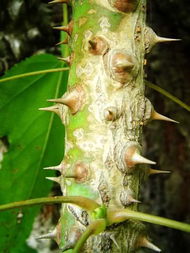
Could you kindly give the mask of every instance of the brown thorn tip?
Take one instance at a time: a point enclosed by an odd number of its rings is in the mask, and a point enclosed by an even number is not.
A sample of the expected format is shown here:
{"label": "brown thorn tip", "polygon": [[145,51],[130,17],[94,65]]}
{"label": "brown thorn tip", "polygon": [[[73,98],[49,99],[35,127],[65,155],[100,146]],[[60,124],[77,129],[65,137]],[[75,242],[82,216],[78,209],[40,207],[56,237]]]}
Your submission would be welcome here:
{"label": "brown thorn tip", "polygon": [[64,44],[68,44],[68,38],[66,38],[66,39],[56,44],[56,46],[58,46]]}
{"label": "brown thorn tip", "polygon": [[152,113],[152,117],[151,115],[152,120],[158,120],[167,121],[175,123],[179,123],[179,122],[165,116],[158,113],[159,112],[153,111]]}
{"label": "brown thorn tip", "polygon": [[71,64],[71,57],[69,56],[67,57],[58,57],[57,59],[65,62],[66,63],[70,66]]}
{"label": "brown thorn tip", "polygon": [[59,26],[57,27],[53,27],[53,29],[66,32],[69,34],[69,27],[67,26]]}
{"label": "brown thorn tip", "polygon": [[69,36],[71,36],[73,28],[73,21],[72,21],[66,26],[53,27],[53,29],[54,29],[66,32]]}
{"label": "brown thorn tip", "polygon": [[47,3],[50,4],[63,3],[64,3],[68,4],[69,2],[69,0],[54,0],[50,2]]}

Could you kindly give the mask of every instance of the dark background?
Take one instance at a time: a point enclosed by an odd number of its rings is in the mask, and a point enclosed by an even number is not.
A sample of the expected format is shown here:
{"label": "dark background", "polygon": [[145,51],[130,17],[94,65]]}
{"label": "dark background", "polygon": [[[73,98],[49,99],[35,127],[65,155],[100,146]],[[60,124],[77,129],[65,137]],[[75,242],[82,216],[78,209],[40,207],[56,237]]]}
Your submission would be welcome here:
{"label": "dark background", "polygon": [[[154,169],[172,170],[172,175],[159,175],[151,176],[144,184],[141,191],[142,210],[162,216],[190,223],[190,156],[189,152],[190,144],[190,112],[187,111],[155,91],[147,87],[146,95],[151,101],[157,111],[180,122],[180,124],[176,124],[164,122],[153,122],[144,129],[145,134],[144,143],[146,147],[146,156],[158,162]],[[190,51],[189,49],[190,45],[190,5],[188,0],[167,0],[165,1],[148,1],[147,22],[149,26],[153,28],[156,33],[161,36],[175,38],[181,38],[182,42],[176,42],[161,44],[156,46],[147,57],[148,63],[145,70],[147,79],[173,94],[184,102],[190,105],[190,71],[189,67]],[[35,53],[46,52],[55,54],[59,54],[59,50],[54,46],[59,40],[59,33],[52,30],[51,26],[55,26],[61,24],[62,18],[62,10],[60,5],[52,6],[47,6],[48,1],[36,0],[25,1],[13,0],[0,0],[0,73],[1,75],[14,64],[30,56]],[[189,234],[182,232],[157,226],[148,225],[151,237],[155,243],[165,252],[170,253],[186,253],[190,252],[190,241]]]}
{"label": "dark background", "polygon": [[[173,173],[170,175],[154,175],[145,183],[142,197],[144,205],[143,209],[151,213],[170,218],[190,223],[190,132],[190,113],[178,105],[151,89],[147,88],[146,92],[147,97],[151,100],[156,110],[161,113],[180,122],[180,124],[176,124],[161,122],[153,122],[146,127],[145,132],[145,137],[147,148],[147,152],[157,163],[156,169],[169,170]],[[148,57],[147,76],[148,80],[158,85],[180,99],[184,102],[190,105],[190,45],[190,5],[188,0],[168,0],[166,1],[148,1],[148,9],[147,22],[154,30],[158,35],[166,37],[183,39],[181,42],[163,43],[156,46],[151,52]],[[155,243],[165,252],[170,253],[185,253],[190,252],[190,239],[189,234],[178,231],[157,226],[151,226],[151,237]]]}

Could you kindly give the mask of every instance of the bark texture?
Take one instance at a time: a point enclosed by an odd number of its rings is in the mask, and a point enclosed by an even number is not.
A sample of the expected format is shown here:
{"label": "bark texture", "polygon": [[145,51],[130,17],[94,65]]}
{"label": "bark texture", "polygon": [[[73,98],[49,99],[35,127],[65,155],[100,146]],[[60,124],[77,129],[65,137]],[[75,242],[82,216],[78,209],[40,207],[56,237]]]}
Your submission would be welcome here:
{"label": "bark texture", "polygon": [[[62,172],[59,181],[64,195],[77,195],[92,198],[108,207],[118,208],[128,206],[136,211],[138,199],[140,181],[149,170],[146,166],[138,165],[145,163],[155,163],[140,156],[142,152],[142,127],[153,117],[153,109],[151,104],[144,94],[144,54],[152,45],[152,31],[145,26],[146,6],[146,1],[142,0],[138,1],[87,1],[73,1],[73,19],[67,28],[61,28],[70,34],[71,56],[67,60],[71,66],[68,84],[68,92],[60,99],[53,101],[58,103],[59,113],[66,128],[66,152],[62,162],[58,168]],[[84,252],[131,252],[141,246],[141,239],[145,233],[144,226],[138,222],[129,222],[112,227],[100,235],[89,239],[85,246]],[[61,230],[59,243],[64,249],[71,248],[90,220],[86,212],[71,205],[63,206],[59,229]]]}

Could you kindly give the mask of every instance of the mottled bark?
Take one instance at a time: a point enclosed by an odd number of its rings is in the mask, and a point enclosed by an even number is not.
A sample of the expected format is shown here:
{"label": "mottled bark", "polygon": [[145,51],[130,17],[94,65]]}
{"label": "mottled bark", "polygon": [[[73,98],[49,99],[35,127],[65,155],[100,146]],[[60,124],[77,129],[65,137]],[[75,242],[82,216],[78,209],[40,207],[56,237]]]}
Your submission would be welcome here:
{"label": "mottled bark", "polygon": [[[144,175],[149,173],[148,167],[139,164],[153,164],[155,163],[142,157],[142,127],[156,115],[150,102],[144,95],[144,53],[154,45],[155,41],[150,40],[154,34],[145,26],[146,6],[146,1],[131,1],[128,7],[128,1],[85,1],[74,1],[73,6],[73,19],[68,28],[60,28],[68,33],[70,37],[69,43],[71,47],[71,58],[64,59],[71,65],[68,86],[68,92],[60,99],[53,101],[58,103],[60,115],[66,127],[66,151],[63,161],[58,168],[62,174],[59,180],[64,195],[78,195],[92,198],[108,207],[118,208],[127,206],[136,211],[138,200],[140,182]],[[146,234],[143,225],[138,222],[130,222],[111,227],[103,233],[88,240],[85,246],[85,252],[131,252],[143,245],[142,237]],[[71,205],[63,206],[60,222],[61,231],[59,244],[67,249],[74,246],[76,240],[90,221],[87,213]]]}

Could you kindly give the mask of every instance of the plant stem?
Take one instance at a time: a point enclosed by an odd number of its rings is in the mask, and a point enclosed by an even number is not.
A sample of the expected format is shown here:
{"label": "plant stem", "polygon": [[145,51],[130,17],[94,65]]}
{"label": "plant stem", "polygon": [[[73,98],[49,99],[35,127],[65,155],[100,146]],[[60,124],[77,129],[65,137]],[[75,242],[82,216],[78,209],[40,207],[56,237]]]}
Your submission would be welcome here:
{"label": "plant stem", "polygon": [[165,96],[167,97],[174,102],[178,104],[182,107],[188,111],[190,111],[190,106],[186,104],[176,97],[171,94],[165,90],[154,84],[148,81],[145,81],[145,83],[148,87],[153,89]]}
{"label": "plant stem", "polygon": [[176,229],[187,232],[190,232],[190,224],[188,224],[176,221],[170,219],[157,216],[144,213],[130,210],[131,209],[120,209],[122,210],[117,210],[108,212],[108,222],[110,225],[114,223],[117,223],[125,221],[129,219],[135,219],[141,221],[148,222],[154,224],[165,226],[171,228]]}
{"label": "plant stem", "polygon": [[92,211],[100,206],[95,202],[96,201],[84,197],[74,196],[57,196],[53,197],[48,197],[33,199],[15,202],[9,203],[8,204],[0,205],[0,211],[11,210],[9,209],[19,208],[37,205],[44,204],[52,204],[65,203],[69,203],[74,204],[86,210],[91,211]]}
{"label": "plant stem", "polygon": [[73,250],[73,253],[79,253],[83,246],[87,240],[91,235],[99,233],[103,231],[104,231],[105,227],[105,220],[103,219],[100,219],[96,220],[89,225],[83,234],[82,234],[75,247]]}
{"label": "plant stem", "polygon": [[48,69],[44,70],[31,72],[17,75],[1,79],[0,82],[0,83],[13,80],[22,78],[35,75],[50,73],[57,72],[65,71],[69,69],[68,67],[66,67],[62,68]]}

